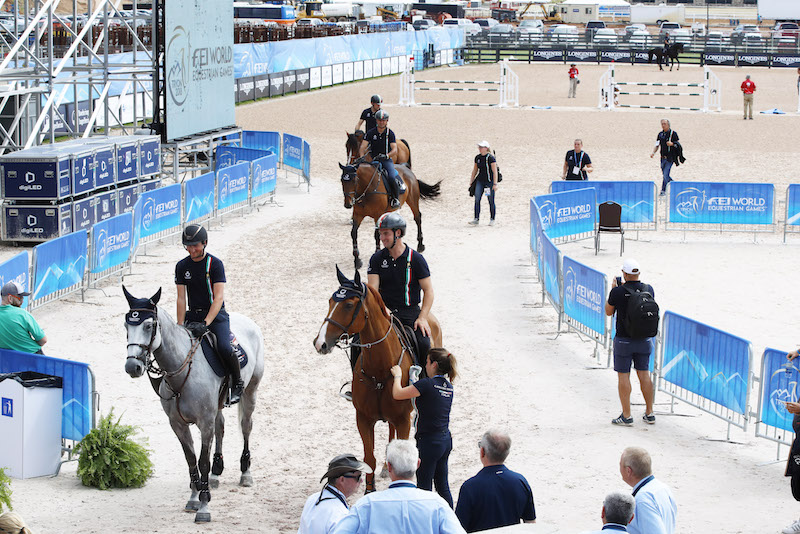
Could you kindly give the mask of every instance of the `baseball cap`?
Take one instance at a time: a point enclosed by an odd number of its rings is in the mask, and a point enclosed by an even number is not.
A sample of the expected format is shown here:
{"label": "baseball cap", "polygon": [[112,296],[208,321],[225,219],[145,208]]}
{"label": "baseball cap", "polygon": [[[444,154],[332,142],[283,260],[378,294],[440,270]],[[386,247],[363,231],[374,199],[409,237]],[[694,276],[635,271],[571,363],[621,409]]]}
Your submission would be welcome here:
{"label": "baseball cap", "polygon": [[372,473],[372,469],[365,463],[360,461],[352,454],[342,454],[332,459],[329,463],[327,472],[322,477],[320,482],[329,477],[337,477],[350,472],[359,471],[366,473]]}
{"label": "baseball cap", "polygon": [[485,140],[481,140],[477,145],[479,147],[491,148],[490,147],[489,142]]}
{"label": "baseball cap", "polygon": [[635,259],[629,258],[624,261],[622,268],[623,272],[627,274],[640,274],[640,270],[639,263]]}
{"label": "baseball cap", "polygon": [[5,284],[0,291],[0,296],[10,296],[10,295],[23,297],[28,296],[31,294],[28,292],[24,292],[22,286],[18,283],[14,281],[10,281]]}

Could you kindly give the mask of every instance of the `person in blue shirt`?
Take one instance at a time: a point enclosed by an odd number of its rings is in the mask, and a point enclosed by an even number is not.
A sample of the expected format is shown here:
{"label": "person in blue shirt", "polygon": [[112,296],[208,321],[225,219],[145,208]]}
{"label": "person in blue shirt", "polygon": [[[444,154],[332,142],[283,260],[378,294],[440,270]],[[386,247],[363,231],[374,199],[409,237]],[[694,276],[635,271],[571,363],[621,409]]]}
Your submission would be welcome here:
{"label": "person in blue shirt", "polygon": [[452,439],[449,429],[449,420],[453,396],[452,382],[457,377],[456,358],[444,348],[432,348],[428,353],[426,364],[427,377],[419,380],[413,384],[403,387],[402,382],[402,369],[396,365],[390,369],[393,376],[392,395],[395,400],[403,400],[414,399],[417,412],[416,435],[417,447],[419,451],[420,465],[416,472],[418,488],[429,490],[435,485],[436,491],[452,509],[453,503],[448,480],[448,463],[449,455],[452,450]]}
{"label": "person in blue shirt", "polygon": [[603,522],[602,529],[584,533],[585,534],[615,534],[621,532],[628,532],[627,526],[634,517],[635,501],[632,495],[619,492],[612,492],[605,497],[601,514],[601,518]]}
{"label": "person in blue shirt", "polygon": [[382,102],[381,96],[376,94],[371,96],[371,106],[363,110],[354,131],[358,132],[363,124],[365,125],[364,132],[369,131],[377,126],[375,115],[381,108]]}
{"label": "person in blue shirt", "polygon": [[460,534],[465,533],[453,511],[440,496],[432,492],[419,489],[413,482],[415,472],[420,464],[417,450],[409,440],[395,439],[388,444],[386,455],[387,470],[392,481],[388,489],[371,493],[361,498],[337,524],[332,530],[332,534],[374,534],[397,533],[422,534]]}
{"label": "person in blue shirt", "polygon": [[676,526],[677,506],[671,491],[667,486],[652,475],[652,463],[650,455],[645,449],[637,447],[629,447],[623,451],[620,461],[620,471],[623,481],[633,488],[632,494],[635,499],[635,507],[633,520],[628,526],[628,532],[636,534],[674,534]]}
{"label": "person in blue shirt", "polygon": [[464,482],[459,493],[456,515],[467,532],[473,532],[519,524],[520,521],[531,523],[535,522],[536,517],[532,491],[525,477],[507,468],[504,463],[510,451],[511,440],[507,432],[487,431],[478,443],[480,455],[480,460],[484,467],[473,477]]}

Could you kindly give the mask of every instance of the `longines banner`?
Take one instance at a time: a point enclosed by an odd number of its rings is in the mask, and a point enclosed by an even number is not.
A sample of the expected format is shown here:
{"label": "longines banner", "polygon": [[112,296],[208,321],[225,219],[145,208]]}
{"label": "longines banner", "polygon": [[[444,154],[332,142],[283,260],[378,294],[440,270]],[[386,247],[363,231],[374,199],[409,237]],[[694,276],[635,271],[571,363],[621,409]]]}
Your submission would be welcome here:
{"label": "longines banner", "polygon": [[207,0],[200,2],[193,0],[171,0],[165,3],[165,62],[167,138],[171,140],[235,124],[234,106],[234,93],[230,90],[234,83],[233,25],[233,4],[228,0]]}

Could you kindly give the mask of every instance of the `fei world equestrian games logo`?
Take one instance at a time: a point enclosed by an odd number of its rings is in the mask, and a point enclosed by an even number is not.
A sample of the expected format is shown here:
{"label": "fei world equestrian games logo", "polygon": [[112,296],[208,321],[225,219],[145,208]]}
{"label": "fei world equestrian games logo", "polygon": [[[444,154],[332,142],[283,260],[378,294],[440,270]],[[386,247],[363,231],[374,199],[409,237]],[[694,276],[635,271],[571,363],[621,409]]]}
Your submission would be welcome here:
{"label": "fei world equestrian games logo", "polygon": [[676,210],[679,215],[688,219],[695,218],[709,212],[751,212],[762,213],[766,212],[768,205],[767,199],[762,196],[740,195],[729,195],[709,196],[705,190],[694,187],[689,187],[676,195]]}
{"label": "fei world equestrian games logo", "polygon": [[190,33],[184,26],[176,26],[168,43],[166,57],[166,80],[170,97],[177,106],[184,106],[189,95],[191,86],[195,84],[233,76],[233,48],[229,45],[193,48],[191,44]]}
{"label": "fei world equestrian games logo", "polygon": [[168,90],[171,98],[176,105],[181,106],[184,104],[188,96],[189,88],[189,70],[188,57],[191,52],[191,48],[188,34],[186,30],[183,26],[177,26],[168,44],[166,57],[169,58],[170,63],[166,65],[166,74]]}
{"label": "fei world equestrian games logo", "polygon": [[141,219],[142,227],[147,232],[164,230],[155,228],[156,221],[163,218],[177,213],[181,202],[177,199],[171,199],[158,202],[151,196],[145,199],[142,206],[142,215]]}

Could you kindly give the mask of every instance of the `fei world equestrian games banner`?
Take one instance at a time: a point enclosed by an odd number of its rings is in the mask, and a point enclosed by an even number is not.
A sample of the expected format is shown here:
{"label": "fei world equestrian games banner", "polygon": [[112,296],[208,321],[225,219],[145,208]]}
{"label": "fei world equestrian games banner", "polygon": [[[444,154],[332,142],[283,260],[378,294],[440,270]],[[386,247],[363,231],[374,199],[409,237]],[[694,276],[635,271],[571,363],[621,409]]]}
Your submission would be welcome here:
{"label": "fei world equestrian games banner", "polygon": [[138,245],[138,239],[150,236],[179,226],[181,222],[181,184],[175,184],[150,191],[141,194],[134,208],[134,219],[135,237],[134,250]]}
{"label": "fei world equestrian games banner", "polygon": [[235,124],[234,78],[233,25],[233,4],[228,0],[207,0],[200,2],[193,0],[171,0],[164,3],[165,17],[164,30],[166,51],[164,61],[166,84],[166,107],[167,139],[171,140]]}
{"label": "fei world equestrian games banner", "polygon": [[275,191],[276,186],[277,164],[277,155],[273,154],[257,159],[252,162],[252,167],[251,172],[252,180],[251,195],[253,199]]}
{"label": "fei world equestrian games banner", "polygon": [[133,241],[133,215],[130,211],[94,224],[91,231],[92,246],[91,273],[98,273],[123,264],[128,261]]}
{"label": "fei world equestrian games banner", "polygon": [[250,169],[250,162],[242,162],[217,171],[217,209],[224,209],[248,200],[249,191]]}
{"label": "fei world equestrian games banner", "polygon": [[774,185],[759,183],[676,182],[671,182],[670,189],[669,223],[755,224],[773,224]]}
{"label": "fei world equestrian games banner", "polygon": [[38,245],[34,249],[34,275],[32,299],[36,300],[61,290],[82,283],[87,264],[87,230],[81,230]]}
{"label": "fei world equestrian games banner", "polygon": [[184,221],[188,222],[213,216],[215,193],[215,173],[209,172],[184,182],[185,190],[185,210]]}
{"label": "fei world equestrian games banner", "polygon": [[761,423],[790,432],[794,431],[792,427],[793,415],[786,410],[784,402],[798,402],[798,379],[800,372],[796,360],[789,362],[786,358],[787,351],[783,351],[767,348],[764,352],[761,371],[762,389],[762,396],[760,400],[760,411],[759,415]]}
{"label": "fei world equestrian games banner", "polygon": [[[15,281],[21,285],[24,291],[29,291],[29,282],[28,278],[29,268],[29,252],[23,251],[10,259],[0,264],[0,287],[11,281]],[[28,306],[26,302],[28,297],[25,297],[22,306],[24,307]]]}
{"label": "fei world equestrian games banner", "polygon": [[655,201],[656,185],[651,181],[593,181],[564,180],[551,182],[551,193],[566,191],[584,188],[594,188],[596,192],[596,201],[598,205],[608,201],[616,202],[622,207],[621,222],[626,223],[650,223],[655,222]]}
{"label": "fei world equestrian games banner", "polygon": [[562,278],[564,287],[563,304],[563,309],[566,315],[601,335],[605,333],[606,324],[605,305],[605,278],[604,274],[568,257],[564,256],[562,260]]}
{"label": "fei world equestrian games banner", "polygon": [[539,209],[544,233],[551,239],[584,233],[593,233],[595,228],[596,209],[595,190],[591,188],[584,188],[578,190],[542,195],[535,197],[535,201]]}
{"label": "fei world equestrian games banner", "polygon": [[800,184],[790,184],[788,188],[786,212],[786,225],[793,226],[800,225]]}

